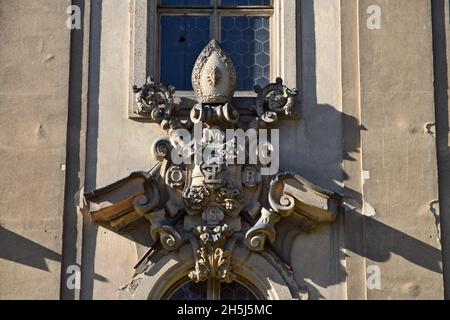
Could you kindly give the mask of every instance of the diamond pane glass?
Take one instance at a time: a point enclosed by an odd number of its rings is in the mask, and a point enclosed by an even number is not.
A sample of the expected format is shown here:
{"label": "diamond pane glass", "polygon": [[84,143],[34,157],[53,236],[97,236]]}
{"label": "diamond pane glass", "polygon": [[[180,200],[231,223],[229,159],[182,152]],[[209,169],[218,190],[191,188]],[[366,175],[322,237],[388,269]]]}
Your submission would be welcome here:
{"label": "diamond pane glass", "polygon": [[236,69],[237,75],[237,80],[236,89],[243,91],[252,90],[255,85],[265,86],[270,83],[270,36],[269,17],[226,16],[222,18],[222,45],[226,51],[230,54]]}
{"label": "diamond pane glass", "polygon": [[270,0],[221,0],[221,5],[226,7],[241,6],[268,6],[272,3],[271,2]]}
{"label": "diamond pane glass", "polygon": [[210,40],[210,16],[161,16],[161,82],[167,85],[171,85],[175,86],[177,90],[192,90],[191,76],[193,67],[198,56]]}
{"label": "diamond pane glass", "polygon": [[211,5],[211,0],[161,0],[160,5],[163,6],[168,6],[187,7],[207,7]]}

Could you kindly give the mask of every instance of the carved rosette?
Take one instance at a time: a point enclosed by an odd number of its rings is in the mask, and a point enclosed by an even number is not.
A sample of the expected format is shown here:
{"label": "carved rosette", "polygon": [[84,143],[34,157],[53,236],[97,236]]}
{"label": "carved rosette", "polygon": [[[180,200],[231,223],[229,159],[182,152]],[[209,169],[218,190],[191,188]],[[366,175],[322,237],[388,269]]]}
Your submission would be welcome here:
{"label": "carved rosette", "polygon": [[152,77],[149,77],[143,87],[133,86],[133,91],[136,95],[136,101],[138,108],[138,114],[144,115],[147,114],[155,121],[160,123],[165,120],[169,120],[176,106],[174,102],[175,87],[171,86],[167,87],[164,85],[155,81]]}
{"label": "carved rosette", "polygon": [[284,85],[282,78],[277,78],[275,83],[270,84],[261,89],[260,85],[255,87],[255,92],[257,93],[256,106],[257,117],[251,126],[255,128],[266,127],[274,124],[279,121],[280,116],[284,116],[288,118],[295,118],[295,104],[298,93],[298,89],[291,89]]}
{"label": "carved rosette", "polygon": [[184,195],[184,201],[187,207],[193,210],[200,210],[206,207],[210,199],[210,193],[209,189],[205,186],[192,186],[187,189],[187,190]]}

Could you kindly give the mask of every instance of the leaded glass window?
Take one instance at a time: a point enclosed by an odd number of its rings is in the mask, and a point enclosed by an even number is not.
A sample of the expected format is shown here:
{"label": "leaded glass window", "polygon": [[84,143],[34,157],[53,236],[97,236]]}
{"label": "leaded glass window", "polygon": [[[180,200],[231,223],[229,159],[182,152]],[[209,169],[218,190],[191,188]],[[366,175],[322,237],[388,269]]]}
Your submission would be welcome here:
{"label": "leaded glass window", "polygon": [[[207,291],[211,290],[211,286],[208,286],[206,282],[196,283],[190,281],[177,288],[169,295],[168,300],[180,301],[203,300],[208,300],[208,296],[214,295]],[[219,284],[215,287],[217,292],[214,296],[221,300],[242,300],[253,301],[258,300],[258,297],[248,288],[239,282],[235,281],[230,284]]]}
{"label": "leaded glass window", "polygon": [[210,16],[161,16],[161,82],[168,84],[173,85],[179,90],[191,90],[192,88],[190,76],[197,57],[200,52],[208,43],[210,39]]}
{"label": "leaded glass window", "polygon": [[230,55],[235,65],[237,73],[237,79],[236,90],[241,91],[252,91],[255,85],[263,86],[270,83],[271,61],[271,26],[271,19],[273,15],[272,0],[159,0],[158,11],[160,19],[160,78],[162,83],[174,85],[178,91],[192,91],[191,73],[197,57],[210,40],[214,38],[219,41]]}
{"label": "leaded glass window", "polygon": [[179,301],[184,300],[192,301],[195,300],[207,300],[207,287],[206,282],[195,283],[191,281],[189,281],[177,289],[169,298],[169,300]]}

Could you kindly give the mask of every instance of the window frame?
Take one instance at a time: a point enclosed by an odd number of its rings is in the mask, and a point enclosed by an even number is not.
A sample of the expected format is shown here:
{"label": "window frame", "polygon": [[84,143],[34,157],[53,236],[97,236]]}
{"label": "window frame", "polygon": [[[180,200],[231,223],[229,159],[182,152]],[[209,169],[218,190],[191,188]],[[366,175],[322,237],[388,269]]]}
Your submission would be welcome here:
{"label": "window frame", "polygon": [[[170,7],[159,7],[159,0],[129,0],[130,6],[130,60],[129,85],[130,89],[134,84],[139,86],[145,83],[146,78],[151,75],[158,79],[160,78],[160,33],[160,20],[162,15],[186,15],[186,11],[190,15],[211,15],[211,36],[220,42],[221,34],[221,16],[269,16],[270,30],[270,80],[274,81],[277,77],[282,77],[287,85],[297,88],[297,29],[297,15],[300,9],[300,4],[296,1],[271,0],[271,8],[264,6],[257,6],[217,7],[219,0],[214,2],[214,7],[194,7],[190,8]],[[143,118],[136,113],[137,108],[132,90],[130,90],[128,114],[130,118]],[[176,96],[180,98],[195,99],[194,91],[177,91]],[[236,91],[235,97],[254,97],[257,95],[252,91]]]}
{"label": "window frame", "polygon": [[[206,283],[206,290],[205,294],[208,301],[221,300],[221,294],[222,284],[220,280],[214,279],[209,279]],[[255,301],[262,301],[267,300],[263,293],[259,291],[253,283],[247,279],[240,276],[236,276],[238,277],[232,282],[236,282],[250,292],[256,299]],[[180,289],[184,286],[190,283],[193,283],[193,281],[188,279],[187,276],[182,279],[178,281],[167,290],[162,297],[161,300],[171,300],[174,294]]]}

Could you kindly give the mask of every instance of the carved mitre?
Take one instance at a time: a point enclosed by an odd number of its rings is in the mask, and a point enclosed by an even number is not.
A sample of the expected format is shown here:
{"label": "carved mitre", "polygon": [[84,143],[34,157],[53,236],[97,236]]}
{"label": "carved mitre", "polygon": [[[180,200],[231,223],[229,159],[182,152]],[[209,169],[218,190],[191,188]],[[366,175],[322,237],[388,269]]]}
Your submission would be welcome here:
{"label": "carved mitre", "polygon": [[226,52],[216,40],[211,40],[211,41],[200,54],[193,69],[192,78],[192,84],[198,100],[201,103],[225,104],[231,101],[234,95],[236,80],[236,72],[232,60]]}

